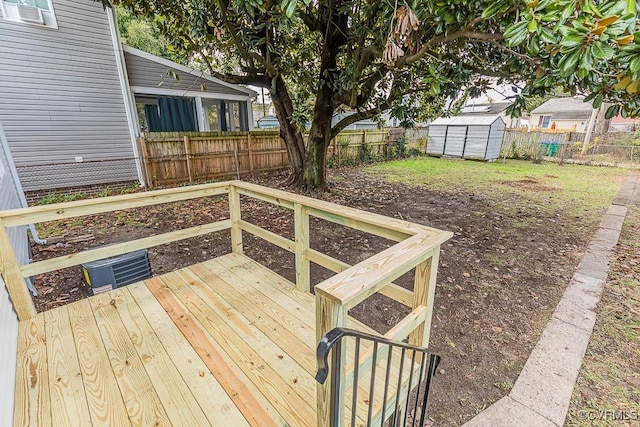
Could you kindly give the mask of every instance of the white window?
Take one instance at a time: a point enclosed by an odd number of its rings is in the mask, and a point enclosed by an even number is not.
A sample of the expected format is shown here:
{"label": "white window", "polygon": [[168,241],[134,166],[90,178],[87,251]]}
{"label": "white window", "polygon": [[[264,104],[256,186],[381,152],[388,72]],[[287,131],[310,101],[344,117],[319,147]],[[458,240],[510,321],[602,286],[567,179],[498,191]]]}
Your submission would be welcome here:
{"label": "white window", "polygon": [[551,118],[551,116],[543,116],[542,119],[542,128],[547,128],[549,127],[549,123]]}
{"label": "white window", "polygon": [[18,22],[33,25],[57,28],[57,25],[51,0],[0,0],[0,8],[3,18],[8,21]]}

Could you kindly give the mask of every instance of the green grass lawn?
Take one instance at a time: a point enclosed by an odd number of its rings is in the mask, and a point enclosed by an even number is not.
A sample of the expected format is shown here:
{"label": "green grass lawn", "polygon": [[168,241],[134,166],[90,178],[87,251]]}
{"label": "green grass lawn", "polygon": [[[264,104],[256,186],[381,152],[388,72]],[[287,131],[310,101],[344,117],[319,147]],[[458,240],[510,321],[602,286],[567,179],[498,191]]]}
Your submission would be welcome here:
{"label": "green grass lawn", "polygon": [[629,171],[615,168],[549,163],[535,164],[529,161],[508,160],[504,164],[502,160],[490,163],[423,157],[375,165],[366,169],[367,173],[384,175],[389,181],[403,182],[412,185],[418,185],[445,192],[466,192],[489,198],[501,199],[505,196],[519,195],[530,200],[534,203],[554,209],[563,209],[572,214],[579,216],[586,212],[608,207]]}

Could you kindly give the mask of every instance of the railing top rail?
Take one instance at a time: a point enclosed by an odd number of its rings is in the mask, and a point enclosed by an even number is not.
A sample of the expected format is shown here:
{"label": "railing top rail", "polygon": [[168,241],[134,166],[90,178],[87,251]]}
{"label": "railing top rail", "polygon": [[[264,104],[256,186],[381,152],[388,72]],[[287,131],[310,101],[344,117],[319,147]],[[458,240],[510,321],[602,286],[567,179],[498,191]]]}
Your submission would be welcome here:
{"label": "railing top rail", "polygon": [[230,181],[229,184],[239,188],[270,196],[280,201],[284,201],[283,205],[289,205],[296,203],[341,217],[348,218],[377,226],[383,229],[391,230],[405,234],[407,237],[416,234],[439,235],[443,234],[447,236],[444,240],[451,238],[450,233],[434,228],[365,211],[340,205],[334,203],[280,190],[270,188],[242,181]]}
{"label": "railing top rail", "polygon": [[435,235],[419,234],[411,237],[359,263],[348,269],[329,278],[315,286],[316,295],[321,295],[338,304],[351,308],[374,293],[434,254],[437,247],[452,237],[453,233],[442,231]]}
{"label": "railing top rail", "polygon": [[90,215],[131,208],[147,206],[229,193],[229,182],[214,183],[150,191],[123,195],[94,198],[62,203],[10,210],[0,211],[0,219],[5,227],[33,224],[81,216]]}

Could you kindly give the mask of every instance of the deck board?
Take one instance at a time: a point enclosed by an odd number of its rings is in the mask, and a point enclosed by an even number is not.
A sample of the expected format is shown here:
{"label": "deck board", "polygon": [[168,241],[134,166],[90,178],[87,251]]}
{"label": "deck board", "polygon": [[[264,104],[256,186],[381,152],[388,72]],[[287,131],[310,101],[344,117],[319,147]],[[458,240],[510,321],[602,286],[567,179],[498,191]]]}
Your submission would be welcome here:
{"label": "deck board", "polygon": [[74,339],[91,419],[94,425],[105,426],[124,426],[131,425],[115,376],[111,368],[90,304],[88,300],[81,300],[68,306],[69,317]]}
{"label": "deck board", "polygon": [[[15,425],[124,425],[303,426],[316,424],[315,296],[301,292],[290,282],[244,255],[229,254],[40,314],[20,326],[16,391]],[[358,425],[363,425],[366,418],[363,408],[370,399],[376,412],[383,406],[381,391],[371,398],[368,394],[369,374],[364,374],[358,388]],[[386,359],[377,363],[376,382],[384,381]],[[349,317],[348,326],[371,332],[369,328]],[[346,415],[351,413],[350,392],[347,392]],[[397,370],[400,356],[394,356],[392,371]],[[348,348],[348,357],[353,358],[353,349]]]}

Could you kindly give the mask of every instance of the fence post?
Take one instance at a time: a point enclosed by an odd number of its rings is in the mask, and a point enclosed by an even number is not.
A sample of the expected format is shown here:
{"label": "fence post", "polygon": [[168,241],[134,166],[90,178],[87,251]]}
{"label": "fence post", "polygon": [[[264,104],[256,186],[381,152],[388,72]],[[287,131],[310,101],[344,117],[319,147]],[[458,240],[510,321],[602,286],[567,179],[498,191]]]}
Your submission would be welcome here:
{"label": "fence post", "polygon": [[151,163],[149,161],[148,147],[146,139],[142,136],[137,139],[139,146],[140,153],[142,157],[142,163],[143,163],[146,182],[146,186],[149,190],[153,188],[152,175],[150,172]]}
{"label": "fence post", "polygon": [[254,164],[253,155],[251,147],[251,134],[249,131],[247,134],[248,159],[249,157],[249,169],[251,173],[253,172],[254,168]]}
{"label": "fence post", "polygon": [[185,154],[187,169],[189,181],[191,184],[193,181],[192,170],[191,166],[190,151],[189,147],[190,143],[188,135],[184,135],[183,139]]}
{"label": "fence post", "polygon": [[303,292],[310,292],[310,263],[307,257],[307,253],[309,246],[309,216],[306,207],[296,202],[294,206],[295,246],[296,282],[296,287]]}

